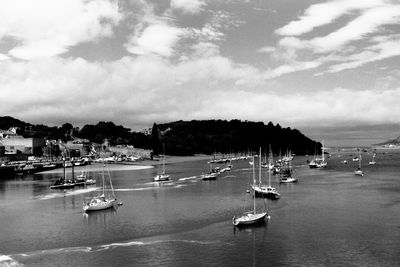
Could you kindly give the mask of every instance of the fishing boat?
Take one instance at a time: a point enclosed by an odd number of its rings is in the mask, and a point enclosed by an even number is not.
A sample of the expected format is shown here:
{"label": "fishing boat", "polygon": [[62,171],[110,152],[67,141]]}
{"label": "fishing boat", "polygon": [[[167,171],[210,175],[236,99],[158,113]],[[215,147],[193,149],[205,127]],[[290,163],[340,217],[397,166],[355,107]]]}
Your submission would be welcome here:
{"label": "fishing boat", "polygon": [[[257,213],[256,208],[256,199],[254,194],[253,196],[253,211],[246,212],[238,217],[234,216],[232,220],[233,225],[238,227],[252,225],[259,223],[264,222],[266,217],[267,217],[268,213],[269,212],[265,211]],[[253,166],[253,184],[255,184],[256,183],[254,169],[254,164]],[[253,158],[253,163],[254,161],[254,156]],[[270,217],[269,215],[268,218]]]}
{"label": "fishing boat", "polygon": [[162,167],[162,172],[156,175],[153,180],[154,180],[154,182],[170,181],[170,175],[166,174],[165,171],[165,153],[164,144],[163,146],[163,151],[162,160],[163,158]]}
{"label": "fishing boat", "polygon": [[[270,183],[270,179],[269,178],[268,186],[262,185],[261,176],[261,147],[260,149],[260,153],[259,172],[259,184],[253,183],[252,188],[256,197],[263,197],[271,199],[279,199],[280,197],[280,195],[274,187],[271,187]],[[253,161],[254,163],[254,158]]]}
{"label": "fishing boat", "polygon": [[359,149],[359,155],[358,159],[359,165],[358,169],[354,171],[354,174],[360,176],[364,176],[364,174],[362,170],[361,169],[361,161],[362,163],[361,153]]}
{"label": "fishing boat", "polygon": [[113,208],[117,205],[118,205],[116,196],[115,195],[111,179],[110,173],[108,171],[109,185],[110,183],[111,193],[105,191],[105,180],[104,163],[103,161],[102,180],[102,193],[97,196],[92,197],[89,201],[83,203],[83,211],[87,213],[88,212],[103,210],[111,208]]}

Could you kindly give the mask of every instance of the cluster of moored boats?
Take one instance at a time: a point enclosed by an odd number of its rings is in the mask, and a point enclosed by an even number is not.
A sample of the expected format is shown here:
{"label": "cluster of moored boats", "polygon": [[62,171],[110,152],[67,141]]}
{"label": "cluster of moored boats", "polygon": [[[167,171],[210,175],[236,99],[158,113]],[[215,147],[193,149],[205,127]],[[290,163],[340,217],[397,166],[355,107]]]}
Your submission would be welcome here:
{"label": "cluster of moored boats", "polygon": [[[293,159],[293,157],[289,151],[286,156],[279,158],[277,162],[273,163],[273,156],[270,148],[267,162],[262,163],[261,148],[260,148],[258,168],[258,182],[255,173],[255,157],[248,163],[252,166],[253,172],[253,181],[251,185],[251,190],[247,190],[248,193],[253,192],[253,211],[247,212],[241,215],[233,217],[232,222],[234,226],[243,226],[250,225],[265,221],[265,218],[271,218],[267,210],[257,212],[255,199],[258,197],[275,200],[279,199],[281,195],[277,192],[276,188],[271,186],[271,173],[279,176],[279,183],[295,183],[299,180],[294,176],[291,163]],[[262,168],[267,168],[268,176],[268,185],[262,183]]]}
{"label": "cluster of moored boats", "polygon": [[[358,167],[354,172],[355,175],[360,176],[364,176],[365,173],[362,170],[361,166],[362,160],[361,151],[362,150],[358,149],[358,156],[355,157],[351,160],[354,162],[358,162]],[[370,165],[375,165],[376,163],[375,159],[376,157],[376,151],[374,151],[372,155],[372,160],[367,163]],[[342,164],[346,164],[348,163],[347,160],[345,160],[341,161]]]}
{"label": "cluster of moored boats", "polygon": [[[72,166],[67,165],[67,161],[63,161],[63,176],[57,179],[54,184],[49,188],[52,189],[69,189],[71,188],[95,184],[96,182],[94,179],[86,177],[86,173],[84,171],[79,175],[75,176],[74,173],[74,164],[70,165]],[[68,167],[72,167],[72,177],[68,179],[67,180],[66,173],[66,168]]]}

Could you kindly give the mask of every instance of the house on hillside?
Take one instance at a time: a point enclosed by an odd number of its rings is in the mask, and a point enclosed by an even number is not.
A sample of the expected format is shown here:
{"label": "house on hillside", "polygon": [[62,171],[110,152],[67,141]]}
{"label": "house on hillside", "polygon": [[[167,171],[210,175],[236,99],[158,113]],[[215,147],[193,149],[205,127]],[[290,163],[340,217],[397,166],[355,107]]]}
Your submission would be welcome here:
{"label": "house on hillside", "polygon": [[43,139],[34,137],[25,138],[16,134],[17,127],[12,127],[7,130],[0,130],[0,142],[4,149],[4,156],[12,157],[18,155],[25,157],[33,155],[38,156],[42,155],[42,149],[45,144]]}

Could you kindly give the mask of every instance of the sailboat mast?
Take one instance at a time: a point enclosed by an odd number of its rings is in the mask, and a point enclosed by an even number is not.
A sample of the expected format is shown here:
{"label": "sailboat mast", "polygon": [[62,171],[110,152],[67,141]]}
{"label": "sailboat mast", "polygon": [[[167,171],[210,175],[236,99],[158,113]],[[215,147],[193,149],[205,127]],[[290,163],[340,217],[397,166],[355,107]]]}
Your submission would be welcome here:
{"label": "sailboat mast", "polygon": [[164,176],[165,172],[165,146],[163,143],[163,169],[162,173]]}
{"label": "sailboat mast", "polygon": [[271,170],[270,168],[271,164],[271,145],[269,145],[269,150],[268,165],[268,186],[270,187]]}
{"label": "sailboat mast", "polygon": [[359,169],[361,169],[361,162],[362,160],[361,155],[361,151],[359,148]]}
{"label": "sailboat mast", "polygon": [[324,155],[324,142],[322,139],[322,161],[325,162]]}
{"label": "sailboat mast", "polygon": [[65,182],[66,175],[66,171],[65,166],[66,162],[65,161],[65,157],[63,157],[63,179]]}
{"label": "sailboat mast", "polygon": [[262,157],[261,151],[261,147],[260,146],[259,153],[259,184],[261,187],[261,167],[262,161],[261,157]]}
{"label": "sailboat mast", "polygon": [[104,164],[104,159],[103,157],[102,164],[103,162],[102,166],[103,164],[102,171],[102,182],[103,186],[102,184],[103,188],[102,188],[103,190],[103,196],[105,196],[105,181],[104,168],[105,162]]}
{"label": "sailboat mast", "polygon": [[[253,170],[253,187],[254,187],[256,183],[255,172],[255,166],[254,162],[255,158],[253,155],[253,166],[252,164]],[[253,210],[255,216],[256,213],[256,209],[255,194],[255,188],[253,188],[254,193],[253,200]]]}

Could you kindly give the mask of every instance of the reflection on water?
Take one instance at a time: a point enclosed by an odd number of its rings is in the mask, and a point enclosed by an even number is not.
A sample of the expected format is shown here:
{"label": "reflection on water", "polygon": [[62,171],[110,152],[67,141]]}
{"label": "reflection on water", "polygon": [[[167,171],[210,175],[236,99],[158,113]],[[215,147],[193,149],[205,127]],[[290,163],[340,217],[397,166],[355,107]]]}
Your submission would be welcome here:
{"label": "reflection on water", "polygon": [[[235,226],[233,226],[233,233],[234,235],[242,233],[250,234],[263,233],[263,235],[266,235],[268,226],[268,222],[269,220],[267,217],[266,220],[261,221],[255,224],[249,225],[244,225],[239,227]],[[260,231],[261,228],[264,231]]]}
{"label": "reflection on water", "polygon": [[117,215],[117,213],[118,205],[113,207],[105,210],[101,210],[93,212],[85,213],[87,212],[82,212],[83,215],[82,215],[85,220],[86,224],[90,226],[94,226],[101,225],[106,226],[109,221],[115,216]]}

